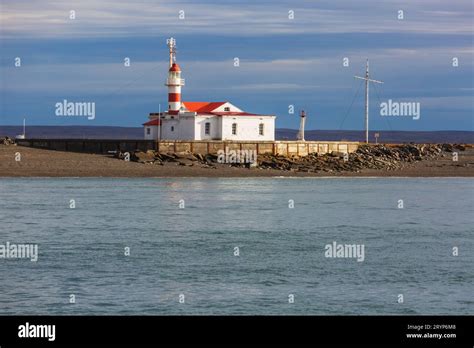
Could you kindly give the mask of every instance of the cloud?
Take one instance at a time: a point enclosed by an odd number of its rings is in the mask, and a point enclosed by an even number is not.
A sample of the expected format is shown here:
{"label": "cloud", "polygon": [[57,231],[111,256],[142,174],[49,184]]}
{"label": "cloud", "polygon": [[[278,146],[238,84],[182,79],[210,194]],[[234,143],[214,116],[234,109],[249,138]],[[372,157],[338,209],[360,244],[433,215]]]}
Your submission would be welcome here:
{"label": "cloud", "polygon": [[[2,37],[113,37],[174,35],[187,33],[244,36],[285,34],[332,33],[409,33],[472,34],[472,6],[468,1],[452,0],[448,2],[436,0],[426,1],[390,1],[358,0],[355,4],[353,0],[337,1],[267,1],[209,2],[175,1],[171,2],[110,0],[83,0],[72,3],[68,1],[47,1],[31,0],[25,1],[3,0],[1,16],[2,28]],[[405,20],[397,20],[398,10],[404,10]],[[71,9],[76,12],[76,20],[69,19]],[[294,11],[294,19],[287,18],[290,10]],[[179,11],[184,11],[184,19],[179,19]]]}
{"label": "cloud", "polygon": [[[260,93],[270,95],[282,92],[315,92],[319,94],[336,93],[341,90],[351,90],[357,86],[352,76],[363,74],[366,54],[371,58],[371,69],[374,78],[386,81],[383,89],[395,96],[407,95],[422,96],[429,92],[434,93],[451,88],[450,92],[466,94],[473,91],[468,79],[457,79],[458,70],[451,65],[452,54],[444,47],[412,49],[375,49],[346,52],[350,60],[350,67],[342,67],[342,57],[329,55],[316,58],[296,59],[241,59],[239,68],[234,66],[233,59],[212,61],[208,60],[192,60],[191,56],[179,61],[186,81],[183,93],[207,95],[207,91],[246,94]],[[165,80],[167,69],[167,61],[163,59],[155,62],[143,61],[132,61],[131,67],[125,67],[123,63],[39,64],[30,65],[26,64],[20,68],[2,66],[0,71],[6,83],[0,86],[1,91],[11,93],[46,93],[61,96],[69,94],[82,95],[106,95],[118,97],[122,95],[139,95],[166,94]],[[474,49],[466,48],[458,55],[466,71],[472,70],[472,64],[468,60]],[[438,78],[445,81],[441,84],[432,84]]]}
{"label": "cloud", "polygon": [[435,97],[423,97],[414,99],[411,101],[420,102],[422,108],[426,108],[431,110],[435,110],[442,109],[451,111],[464,110],[468,110],[473,108],[473,100],[472,96],[439,96]]}
{"label": "cloud", "polygon": [[252,84],[243,84],[235,86],[231,86],[228,88],[229,90],[250,91],[254,92],[257,91],[289,91],[289,90],[293,91],[311,89],[317,88],[321,88],[324,86],[302,84],[290,83],[256,83]]}

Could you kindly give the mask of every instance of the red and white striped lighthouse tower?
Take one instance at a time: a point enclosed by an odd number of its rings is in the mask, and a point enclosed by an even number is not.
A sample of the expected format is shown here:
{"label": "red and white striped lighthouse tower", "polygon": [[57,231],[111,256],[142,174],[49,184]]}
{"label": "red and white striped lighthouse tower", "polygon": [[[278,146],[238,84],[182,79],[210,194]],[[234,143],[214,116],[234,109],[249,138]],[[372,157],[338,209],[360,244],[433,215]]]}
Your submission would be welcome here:
{"label": "red and white striped lighthouse tower", "polygon": [[169,68],[168,77],[166,81],[166,86],[168,86],[168,114],[178,114],[181,107],[181,86],[184,86],[184,79],[181,78],[181,70],[179,66],[176,62],[176,43],[175,39],[171,37],[172,38],[167,39],[167,44],[169,48]]}

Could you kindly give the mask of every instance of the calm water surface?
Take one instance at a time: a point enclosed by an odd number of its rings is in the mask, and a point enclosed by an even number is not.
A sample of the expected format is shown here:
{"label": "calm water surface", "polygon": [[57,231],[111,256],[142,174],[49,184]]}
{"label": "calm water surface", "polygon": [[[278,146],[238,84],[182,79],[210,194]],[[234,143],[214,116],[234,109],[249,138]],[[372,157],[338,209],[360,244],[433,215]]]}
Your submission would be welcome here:
{"label": "calm water surface", "polygon": [[[0,179],[0,243],[38,243],[39,261],[0,259],[0,314],[317,314],[474,314],[474,180],[461,178],[269,179],[40,179]],[[325,257],[325,245],[333,242],[364,245],[365,260]],[[76,304],[69,304],[70,293],[76,295]],[[404,304],[397,303],[398,294],[404,294]],[[185,304],[179,304],[179,294],[185,294]],[[288,294],[294,294],[296,302],[289,304]],[[70,209],[70,199],[75,199],[76,209]],[[130,256],[124,256],[124,247],[130,247]],[[453,256],[453,247],[459,247],[459,256]],[[289,210],[289,200],[294,200],[294,208]],[[403,200],[404,209],[398,209],[399,200]],[[235,247],[239,248],[240,256],[234,256]],[[184,200],[184,209],[179,208],[180,200]]]}

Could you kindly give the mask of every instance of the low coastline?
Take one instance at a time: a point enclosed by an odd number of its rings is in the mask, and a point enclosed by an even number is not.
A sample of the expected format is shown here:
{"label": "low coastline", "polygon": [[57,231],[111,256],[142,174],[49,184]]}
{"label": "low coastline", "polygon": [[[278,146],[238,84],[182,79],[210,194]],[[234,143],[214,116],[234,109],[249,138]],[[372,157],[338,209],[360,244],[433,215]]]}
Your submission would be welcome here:
{"label": "low coastline", "polygon": [[[197,166],[185,166],[170,162],[159,165],[123,161],[112,156],[82,153],[66,152],[9,145],[0,145],[0,177],[133,177],[214,177],[243,177],[334,177],[474,177],[474,150],[473,146],[468,146],[465,151],[459,151],[458,160],[454,162],[451,156],[424,159],[420,161],[404,164],[403,168],[363,169],[356,171],[333,171],[323,170],[315,172],[306,172],[271,169],[237,167],[224,164],[219,164],[209,168]],[[20,153],[20,161],[16,157],[16,153]]]}

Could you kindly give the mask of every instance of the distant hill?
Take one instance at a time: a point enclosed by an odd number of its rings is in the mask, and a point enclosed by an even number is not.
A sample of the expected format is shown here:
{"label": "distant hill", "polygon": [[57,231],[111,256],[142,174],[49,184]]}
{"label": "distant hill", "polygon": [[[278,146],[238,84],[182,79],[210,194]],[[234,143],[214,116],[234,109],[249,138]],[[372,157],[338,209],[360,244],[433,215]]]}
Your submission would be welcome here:
{"label": "distant hill", "polygon": [[[143,139],[143,128],[139,127],[121,127],[99,126],[27,126],[27,138],[63,138],[96,139]],[[380,133],[379,142],[390,143],[405,143],[409,142],[424,143],[474,143],[474,132],[469,131],[370,131],[370,142],[375,141],[374,133]],[[364,131],[336,130],[310,130],[305,132],[305,140],[317,140],[336,141],[340,140],[353,141],[362,141],[366,138]],[[292,140],[296,139],[297,130],[291,129],[276,129],[276,136],[277,140]],[[14,137],[22,132],[22,126],[0,126],[0,137],[7,136]]]}
{"label": "distant hill", "polygon": [[[143,139],[144,135],[143,127],[124,127],[102,126],[26,126],[26,138],[66,138],[89,139]],[[23,132],[22,126],[0,126],[0,136],[8,136],[13,137]]]}

